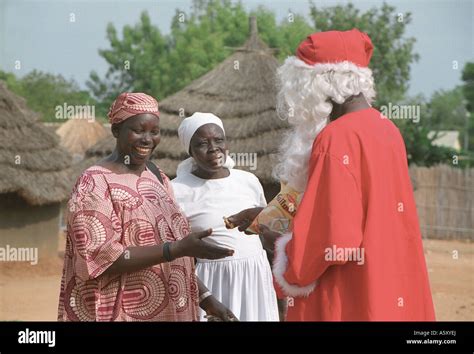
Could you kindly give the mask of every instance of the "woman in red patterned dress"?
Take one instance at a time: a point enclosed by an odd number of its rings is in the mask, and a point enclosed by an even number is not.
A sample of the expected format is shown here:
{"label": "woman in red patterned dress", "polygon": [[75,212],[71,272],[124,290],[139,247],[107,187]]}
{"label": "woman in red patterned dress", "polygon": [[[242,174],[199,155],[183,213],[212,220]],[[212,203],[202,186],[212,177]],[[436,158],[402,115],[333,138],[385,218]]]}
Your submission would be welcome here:
{"label": "woman in red patterned dress", "polygon": [[206,243],[203,239],[211,234],[212,230],[191,234],[188,222],[176,204],[168,178],[160,172],[155,174],[147,166],[149,158],[160,140],[158,102],[153,98],[143,93],[122,93],[110,108],[109,117],[116,142],[116,147],[113,153],[83,172],[77,181],[68,204],[69,208],[66,249],[58,312],[58,321],[197,321],[198,305],[209,314],[224,320],[235,320],[235,316],[224,306],[213,297],[195,276],[193,257],[216,259],[232,255],[233,251]]}

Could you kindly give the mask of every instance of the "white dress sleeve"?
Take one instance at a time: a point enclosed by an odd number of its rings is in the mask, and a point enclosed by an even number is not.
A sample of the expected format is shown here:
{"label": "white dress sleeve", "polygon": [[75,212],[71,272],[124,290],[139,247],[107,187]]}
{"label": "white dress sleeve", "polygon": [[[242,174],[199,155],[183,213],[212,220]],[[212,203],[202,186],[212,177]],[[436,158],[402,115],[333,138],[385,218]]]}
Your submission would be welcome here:
{"label": "white dress sleeve", "polygon": [[256,191],[256,202],[258,207],[266,207],[267,205],[266,199],[265,197],[264,190],[259,180],[255,175],[251,174],[252,177],[251,180],[254,187],[253,189]]}
{"label": "white dress sleeve", "polygon": [[267,205],[267,204],[264,192],[262,185],[258,181],[259,188],[259,192],[260,206],[262,207],[266,207]]}

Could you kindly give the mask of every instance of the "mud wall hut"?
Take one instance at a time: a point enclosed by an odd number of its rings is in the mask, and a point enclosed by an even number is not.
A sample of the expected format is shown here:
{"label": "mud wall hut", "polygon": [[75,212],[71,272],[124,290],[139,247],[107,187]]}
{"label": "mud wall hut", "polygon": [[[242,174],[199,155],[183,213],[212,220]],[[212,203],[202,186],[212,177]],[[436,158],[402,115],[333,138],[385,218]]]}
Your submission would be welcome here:
{"label": "mud wall hut", "polygon": [[60,203],[68,197],[72,183],[71,162],[71,156],[59,146],[59,139],[55,134],[38,122],[36,114],[28,109],[24,99],[10,92],[4,83],[0,82],[0,235],[0,247],[4,248],[37,248],[39,258],[46,256],[57,255],[60,218]]}

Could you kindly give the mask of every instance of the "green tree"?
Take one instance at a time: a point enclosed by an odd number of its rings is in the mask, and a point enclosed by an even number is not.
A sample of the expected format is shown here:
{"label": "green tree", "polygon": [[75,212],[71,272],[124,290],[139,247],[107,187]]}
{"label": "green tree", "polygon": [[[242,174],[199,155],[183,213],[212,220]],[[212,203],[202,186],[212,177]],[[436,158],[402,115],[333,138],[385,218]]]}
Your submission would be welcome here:
{"label": "green tree", "polygon": [[463,90],[464,95],[466,99],[466,107],[469,112],[474,112],[474,62],[469,62],[464,65],[462,76],[462,80],[464,81]]}
{"label": "green tree", "polygon": [[289,9],[289,14],[287,18],[282,21],[277,31],[279,35],[278,39],[279,39],[277,46],[279,49],[278,59],[282,60],[286,59],[289,56],[294,55],[299,44],[310,34],[314,32],[314,28],[306,21],[305,17],[299,14],[293,14]]}
{"label": "green tree", "polygon": [[109,68],[104,80],[93,70],[87,84],[93,94],[102,103],[104,110],[121,91],[142,91],[147,92],[160,99],[172,94],[185,86],[194,79],[206,73],[227,57],[233,48],[242,44],[248,32],[247,15],[241,3],[232,4],[230,0],[213,1],[194,1],[193,11],[189,14],[177,9],[172,20],[171,33],[168,37],[163,36],[157,27],[151,24],[150,18],[147,12],[142,13],[138,24],[133,27],[125,26],[120,39],[113,24],[107,26],[107,36],[111,48],[99,50],[99,54],[108,62]]}
{"label": "green tree", "polygon": [[465,126],[465,130],[468,134],[468,150],[474,153],[474,62],[467,62],[463,69],[462,78],[464,83],[462,87],[465,99],[465,104],[467,111],[467,121]]}
{"label": "green tree", "polygon": [[[425,103],[423,98],[419,97],[411,100],[410,104],[421,104],[422,118],[418,125],[410,121],[404,122],[396,122],[400,129],[405,139],[410,162],[420,165],[430,165],[441,162],[451,164],[453,163],[453,156],[459,156],[459,163],[453,165],[458,167],[471,166],[474,158],[473,150],[474,142],[473,137],[474,133],[473,114],[469,111],[474,105],[474,63],[467,63],[464,68],[462,77],[464,84],[453,89],[436,91],[431,97],[429,102]],[[452,149],[434,146],[433,142],[440,134],[439,130],[456,130],[460,132],[460,142],[463,149],[459,152]],[[464,144],[467,130],[468,144]],[[435,135],[428,134],[434,131]]]}
{"label": "green tree", "polygon": [[405,142],[409,164],[415,164],[419,166],[430,166],[441,163],[450,164],[454,163],[453,157],[461,155],[455,150],[448,147],[434,145],[433,142],[436,138],[440,136],[437,132],[431,136],[430,135],[431,130],[426,125],[415,124],[411,122],[403,122],[401,129]]}
{"label": "green tree", "polygon": [[4,81],[9,89],[10,90],[15,93],[19,94],[21,90],[21,83],[13,73],[5,72],[1,70],[0,71],[0,80]]}
{"label": "green tree", "polygon": [[[135,27],[125,26],[122,32],[122,38],[118,37],[116,28],[110,23],[106,32],[112,48],[98,52],[109,63],[109,70],[103,80],[93,71],[88,85],[97,99],[109,104],[119,92],[126,90],[146,91],[160,98],[166,97],[182,88],[198,77],[206,73],[231,54],[233,48],[241,46],[248,36],[248,13],[240,2],[235,3],[229,0],[195,0],[190,13],[177,9],[171,25],[171,34],[165,38],[156,27],[151,24],[147,13],[142,13],[139,23]],[[297,46],[306,36],[315,31],[334,30],[345,30],[357,27],[369,33],[374,43],[375,48],[371,67],[374,73],[378,91],[377,105],[401,100],[406,92],[410,74],[409,67],[419,56],[413,52],[414,38],[404,38],[405,28],[411,21],[410,13],[399,15],[394,8],[384,3],[380,8],[375,7],[362,13],[351,4],[320,9],[311,3],[311,24],[300,14],[293,14],[290,8],[287,16],[278,24],[274,12],[262,6],[251,12],[258,20],[260,36],[270,47],[278,49],[277,57],[281,60],[294,53]],[[126,67],[127,59],[131,67]]]}
{"label": "green tree", "polygon": [[177,9],[172,22],[172,43],[174,43],[169,56],[170,69],[169,74],[172,79],[169,86],[163,91],[162,96],[176,92],[192,81],[208,72],[232,53],[232,49],[241,45],[246,39],[248,32],[248,23],[247,14],[241,3],[232,4],[230,0],[213,0],[209,1],[195,1],[192,13],[187,13]]}
{"label": "green tree", "polygon": [[293,13],[290,8],[286,17],[282,19],[280,23],[277,23],[276,14],[272,11],[263,6],[259,6],[256,10],[252,11],[249,16],[256,16],[259,29],[259,34],[262,40],[268,44],[272,48],[276,49],[276,56],[281,61],[294,54],[299,43],[315,30],[313,29],[302,14]]}
{"label": "green tree", "polygon": [[452,164],[454,155],[459,155],[458,152],[451,148],[434,145],[434,142],[440,135],[432,120],[429,119],[430,111],[430,102],[427,102],[423,95],[419,95],[406,99],[399,103],[410,106],[417,105],[420,107],[420,120],[416,121],[409,119],[404,119],[394,120],[404,139],[409,164],[415,164],[419,166],[431,166],[440,163]]}
{"label": "green tree", "polygon": [[[81,90],[74,80],[67,80],[61,75],[55,75],[34,70],[21,78],[17,78],[14,74],[0,71],[0,79],[5,81],[9,89],[13,92],[25,98],[29,108],[41,114],[43,121],[57,121],[55,117],[56,113],[56,106],[63,106],[65,103],[69,105],[96,105],[96,101],[91,97],[87,90]],[[96,115],[99,115],[96,109]]]}
{"label": "green tree", "polygon": [[428,101],[421,95],[403,100],[400,104],[409,105],[416,105],[420,106],[420,120],[417,122],[407,119],[394,120],[404,138],[409,163],[421,166],[430,166],[441,163],[452,165],[454,167],[469,167],[472,163],[474,155],[471,151],[461,148],[461,151],[457,151],[452,148],[434,145],[436,138],[443,136],[441,130],[456,130],[460,132],[460,142],[462,146],[465,123],[464,119],[466,111],[462,104],[465,101],[460,86],[452,90],[435,92]]}
{"label": "green tree", "polygon": [[[451,90],[442,90],[435,92],[432,96],[427,108],[426,118],[429,119],[431,127],[435,130],[457,130],[460,134],[459,141],[466,153],[473,148],[473,123],[472,125],[473,115],[467,109],[469,102],[465,97],[465,86],[459,86]],[[466,138],[468,139],[466,143]]]}
{"label": "green tree", "polygon": [[428,111],[427,115],[430,120],[430,123],[433,128],[441,130],[457,130],[461,132],[464,131],[465,125],[465,116],[466,110],[464,106],[464,96],[462,87],[457,87],[451,90],[443,90],[437,91],[433,94],[429,103],[428,104]]}
{"label": "green tree", "polygon": [[112,23],[107,26],[107,37],[110,43],[111,49],[100,49],[99,53],[110,65],[104,80],[93,70],[91,74],[87,86],[100,103],[100,111],[106,111],[118,93],[129,90],[150,92],[155,93],[162,92],[171,80],[161,69],[168,56],[169,45],[158,29],[151,24],[148,14],[144,11],[140,18],[140,22],[133,27],[127,25],[123,29],[121,39]]}

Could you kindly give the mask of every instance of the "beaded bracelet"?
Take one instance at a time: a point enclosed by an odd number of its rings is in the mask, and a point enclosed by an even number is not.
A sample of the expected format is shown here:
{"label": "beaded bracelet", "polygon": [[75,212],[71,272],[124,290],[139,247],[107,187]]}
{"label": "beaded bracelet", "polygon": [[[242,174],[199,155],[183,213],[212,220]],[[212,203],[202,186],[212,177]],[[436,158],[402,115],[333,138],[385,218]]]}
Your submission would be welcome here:
{"label": "beaded bracelet", "polygon": [[205,292],[199,296],[199,304],[201,303],[207,298],[213,294],[209,291],[207,291]]}

